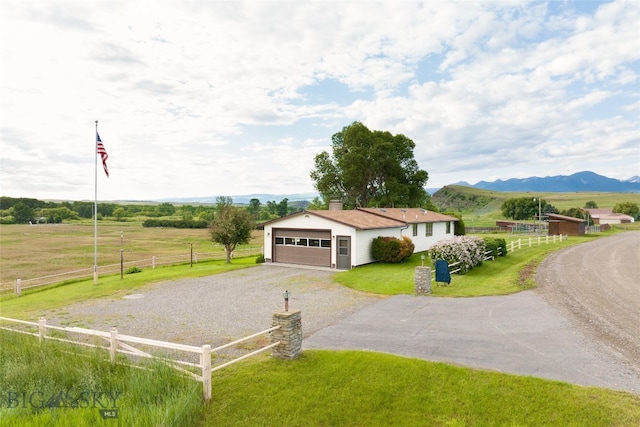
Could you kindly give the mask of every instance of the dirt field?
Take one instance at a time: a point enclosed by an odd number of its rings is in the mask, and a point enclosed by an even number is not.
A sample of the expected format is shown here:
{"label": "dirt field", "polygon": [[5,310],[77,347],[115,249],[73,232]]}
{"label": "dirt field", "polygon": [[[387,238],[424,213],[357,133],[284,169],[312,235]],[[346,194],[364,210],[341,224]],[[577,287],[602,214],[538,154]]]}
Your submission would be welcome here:
{"label": "dirt field", "polygon": [[627,232],[568,248],[549,256],[538,269],[537,277],[538,287],[537,291],[552,305],[558,307],[579,328],[605,344],[615,353],[640,371],[640,232]]}

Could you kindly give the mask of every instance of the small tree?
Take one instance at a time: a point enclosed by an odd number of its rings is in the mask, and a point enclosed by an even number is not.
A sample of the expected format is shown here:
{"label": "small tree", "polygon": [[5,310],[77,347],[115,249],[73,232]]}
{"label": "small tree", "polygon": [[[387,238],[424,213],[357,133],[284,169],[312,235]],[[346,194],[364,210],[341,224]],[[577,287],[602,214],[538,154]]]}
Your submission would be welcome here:
{"label": "small tree", "polygon": [[252,231],[255,227],[254,219],[250,213],[245,209],[241,209],[235,206],[228,205],[220,209],[220,207],[211,225],[210,231],[213,241],[224,246],[226,253],[226,262],[230,264],[231,258],[231,254],[239,244],[247,244],[250,240]]}
{"label": "small tree", "polygon": [[628,215],[634,218],[638,216],[640,210],[637,204],[633,202],[622,202],[624,203],[619,203],[614,206],[613,211],[615,213],[620,213]]}
{"label": "small tree", "polygon": [[584,208],[589,209],[593,209],[598,208],[598,206],[596,202],[591,200],[586,202]]}

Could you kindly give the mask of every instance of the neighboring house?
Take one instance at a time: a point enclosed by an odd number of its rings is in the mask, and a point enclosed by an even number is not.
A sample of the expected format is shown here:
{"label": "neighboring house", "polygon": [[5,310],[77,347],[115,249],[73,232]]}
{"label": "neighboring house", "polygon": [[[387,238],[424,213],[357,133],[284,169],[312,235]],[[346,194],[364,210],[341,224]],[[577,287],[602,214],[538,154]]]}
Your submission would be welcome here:
{"label": "neighboring house", "polygon": [[628,215],[620,213],[613,213],[612,210],[614,208],[595,208],[593,209],[584,209],[589,213],[595,224],[619,224],[630,223],[634,222],[634,218]]}
{"label": "neighboring house", "polygon": [[557,214],[547,214],[548,228],[548,235],[564,235],[577,236],[584,235],[586,230],[586,220]]}
{"label": "neighboring house", "polygon": [[376,261],[371,256],[371,244],[373,239],[379,236],[389,236],[399,238],[407,235],[415,245],[414,253],[428,250],[436,241],[452,238],[454,234],[454,224],[457,218],[417,208],[357,208],[353,210],[342,210],[341,205],[331,204],[329,210],[308,210],[264,223],[264,253],[265,261],[327,267],[339,269],[347,269]]}

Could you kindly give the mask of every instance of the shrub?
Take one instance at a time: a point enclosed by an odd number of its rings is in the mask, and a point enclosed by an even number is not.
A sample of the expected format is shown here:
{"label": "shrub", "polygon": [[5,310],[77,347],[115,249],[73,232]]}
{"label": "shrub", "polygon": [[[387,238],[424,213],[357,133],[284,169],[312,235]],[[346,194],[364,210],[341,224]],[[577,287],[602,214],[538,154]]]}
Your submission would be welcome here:
{"label": "shrub", "polygon": [[256,264],[266,263],[265,262],[265,260],[264,255],[261,254],[256,257]]}
{"label": "shrub", "polygon": [[142,271],[141,269],[135,266],[133,266],[129,268],[125,271],[125,274],[131,274],[138,273]]}
{"label": "shrub", "polygon": [[403,240],[393,237],[388,237],[378,236],[372,241],[371,254],[375,261],[390,263],[398,263],[407,260],[413,253],[415,247],[410,238],[403,236]]}
{"label": "shrub", "polygon": [[505,239],[499,238],[484,238],[485,243],[486,247],[485,251],[491,251],[491,255],[495,257],[501,256],[505,256],[507,253],[507,247]]}
{"label": "shrub", "polygon": [[429,250],[430,257],[434,261],[440,259],[446,260],[450,264],[460,262],[459,269],[459,273],[463,274],[475,266],[482,265],[484,254],[486,250],[486,242],[481,238],[473,236],[456,236],[451,239],[438,241]]}

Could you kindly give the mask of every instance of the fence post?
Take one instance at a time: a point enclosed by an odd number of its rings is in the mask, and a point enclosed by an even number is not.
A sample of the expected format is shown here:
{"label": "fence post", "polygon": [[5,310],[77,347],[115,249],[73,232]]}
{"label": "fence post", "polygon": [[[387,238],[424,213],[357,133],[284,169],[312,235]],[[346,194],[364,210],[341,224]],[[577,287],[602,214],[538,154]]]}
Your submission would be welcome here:
{"label": "fence post", "polygon": [[289,360],[297,358],[302,352],[302,336],[301,313],[300,309],[291,311],[283,311],[273,313],[272,322],[272,327],[280,326],[280,328],[271,332],[271,343],[280,342],[280,345],[273,348],[273,356],[280,359],[287,359]]}
{"label": "fence post", "polygon": [[530,235],[529,240],[529,247],[533,246],[532,245],[532,238]]}
{"label": "fence post", "polygon": [[38,321],[39,331],[39,341],[41,344],[46,336],[46,320],[44,317],[40,317]]}
{"label": "fence post", "polygon": [[16,292],[17,296],[21,296],[21,279],[17,279],[16,282]]}
{"label": "fence post", "polygon": [[202,369],[203,394],[205,401],[209,401],[212,397],[211,370],[211,345],[202,345],[202,352],[200,356]]}
{"label": "fence post", "polygon": [[116,325],[111,327],[110,338],[110,359],[111,363],[115,363],[116,361],[117,347],[118,343],[117,339],[118,333]]}
{"label": "fence post", "polygon": [[416,295],[427,295],[431,294],[431,267],[415,267],[414,280],[414,289]]}
{"label": "fence post", "polygon": [[518,249],[521,249],[522,247],[522,240],[520,237],[518,240]]}
{"label": "fence post", "polygon": [[152,269],[155,269],[156,261],[156,257],[154,256],[152,256]]}

